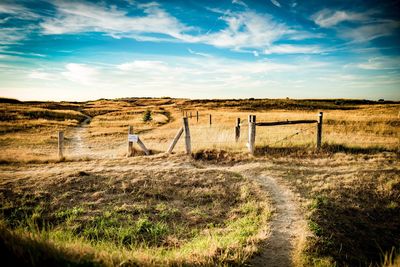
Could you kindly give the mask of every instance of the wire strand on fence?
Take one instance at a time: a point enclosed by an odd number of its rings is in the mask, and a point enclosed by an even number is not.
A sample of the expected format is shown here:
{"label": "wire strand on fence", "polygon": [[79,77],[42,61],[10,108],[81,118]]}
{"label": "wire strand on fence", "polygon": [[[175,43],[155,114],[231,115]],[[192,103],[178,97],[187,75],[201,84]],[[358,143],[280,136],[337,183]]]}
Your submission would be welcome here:
{"label": "wire strand on fence", "polygon": [[301,134],[299,133],[303,133],[311,129],[311,128],[315,128],[315,125],[312,126],[301,130],[296,132],[296,133],[289,135],[277,141],[267,144],[267,146],[269,146],[274,145],[289,139],[295,136]]}

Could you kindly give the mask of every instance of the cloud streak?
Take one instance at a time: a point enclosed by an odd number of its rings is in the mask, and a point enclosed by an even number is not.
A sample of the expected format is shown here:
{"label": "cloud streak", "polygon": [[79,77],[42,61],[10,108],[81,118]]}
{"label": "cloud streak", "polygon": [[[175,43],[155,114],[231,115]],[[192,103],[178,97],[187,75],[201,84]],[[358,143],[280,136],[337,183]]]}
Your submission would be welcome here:
{"label": "cloud streak", "polygon": [[370,12],[362,13],[353,12],[349,11],[336,10],[328,9],[324,9],[320,11],[311,16],[311,18],[315,23],[321,27],[328,28],[347,21],[353,22],[357,22],[368,21]]}
{"label": "cloud streak", "polygon": [[145,16],[139,16],[133,17],[127,16],[127,11],[118,9],[114,7],[108,7],[104,5],[97,5],[86,2],[70,2],[58,1],[54,3],[57,10],[57,15],[53,18],[47,18],[40,24],[44,34],[60,34],[86,32],[101,32],[108,33],[112,36],[115,37],[145,33],[155,33],[162,34],[176,38],[179,38],[182,32],[190,30],[192,28],[185,26],[155,3],[140,6],[143,10]]}
{"label": "cloud streak", "polygon": [[277,7],[279,7],[280,9],[281,5],[277,0],[271,0],[271,3]]}
{"label": "cloud streak", "polygon": [[284,45],[279,45],[273,46],[270,48],[265,49],[264,52],[266,54],[312,54],[321,53],[322,49],[318,46],[314,45],[315,46],[298,45],[294,45],[282,44]]}

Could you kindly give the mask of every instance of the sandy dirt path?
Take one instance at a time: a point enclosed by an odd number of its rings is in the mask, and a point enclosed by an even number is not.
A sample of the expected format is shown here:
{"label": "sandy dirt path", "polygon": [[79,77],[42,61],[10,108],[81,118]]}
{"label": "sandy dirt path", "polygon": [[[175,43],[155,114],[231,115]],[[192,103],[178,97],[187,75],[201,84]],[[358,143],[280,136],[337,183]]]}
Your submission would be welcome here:
{"label": "sandy dirt path", "polygon": [[308,235],[307,224],[300,210],[299,203],[290,189],[283,184],[280,180],[261,174],[261,175],[254,177],[265,189],[270,195],[275,211],[270,222],[270,236],[264,243],[261,248],[261,253],[253,259],[250,263],[253,266],[262,266],[275,267],[294,266],[294,256],[299,243]]}
{"label": "sandy dirt path", "polygon": [[121,144],[115,143],[114,147],[110,148],[106,146],[96,145],[92,145],[85,139],[89,136],[88,132],[89,130],[90,124],[93,118],[86,115],[87,118],[72,130],[72,135],[70,149],[67,153],[73,157],[79,158],[102,159],[106,159],[117,158],[121,155],[118,155],[118,149],[126,144]]}
{"label": "sandy dirt path", "polygon": [[270,223],[269,234],[266,239],[262,244],[260,249],[260,253],[252,258],[248,263],[251,266],[282,267],[291,266],[295,266],[296,254],[305,238],[310,235],[306,220],[301,210],[300,202],[295,195],[285,183],[282,179],[275,177],[271,177],[263,173],[267,165],[260,162],[252,162],[254,163],[241,164],[229,167],[222,167],[214,165],[213,167],[219,169],[223,169],[239,173],[244,176],[254,180],[261,184],[264,189],[270,197],[273,210],[273,214]]}
{"label": "sandy dirt path", "polygon": [[82,122],[74,129],[73,136],[71,140],[72,148],[71,154],[72,153],[77,156],[86,156],[91,153],[90,152],[89,147],[88,145],[84,143],[83,138],[84,133],[88,130],[88,127],[92,119],[91,117],[87,116],[87,118]]}

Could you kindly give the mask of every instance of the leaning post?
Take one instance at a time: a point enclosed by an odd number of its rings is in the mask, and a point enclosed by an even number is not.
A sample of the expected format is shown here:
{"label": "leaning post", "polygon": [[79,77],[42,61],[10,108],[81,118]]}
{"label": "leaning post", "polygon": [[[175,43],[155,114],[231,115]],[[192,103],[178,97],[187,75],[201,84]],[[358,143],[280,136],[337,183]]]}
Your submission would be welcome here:
{"label": "leaning post", "polygon": [[210,128],[212,125],[212,116],[213,115],[209,114],[209,122]]}
{"label": "leaning post", "polygon": [[317,149],[319,149],[321,148],[322,140],[322,132],[323,116],[323,112],[319,112],[318,116],[317,129]]}
{"label": "leaning post", "polygon": [[146,155],[150,155],[150,152],[138,136],[137,141],[137,143],[139,147],[143,150]]}

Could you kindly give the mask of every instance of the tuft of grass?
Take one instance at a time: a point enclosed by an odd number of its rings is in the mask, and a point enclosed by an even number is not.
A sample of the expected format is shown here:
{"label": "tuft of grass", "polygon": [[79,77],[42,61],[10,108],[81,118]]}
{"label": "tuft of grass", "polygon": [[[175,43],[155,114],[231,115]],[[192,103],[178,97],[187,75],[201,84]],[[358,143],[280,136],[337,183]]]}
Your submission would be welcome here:
{"label": "tuft of grass", "polygon": [[380,146],[372,146],[366,147],[354,146],[350,146],[342,144],[328,143],[324,143],[322,147],[322,148],[325,152],[332,153],[338,153],[359,154],[375,154],[385,152],[399,152],[399,150],[397,149],[390,149]]}

